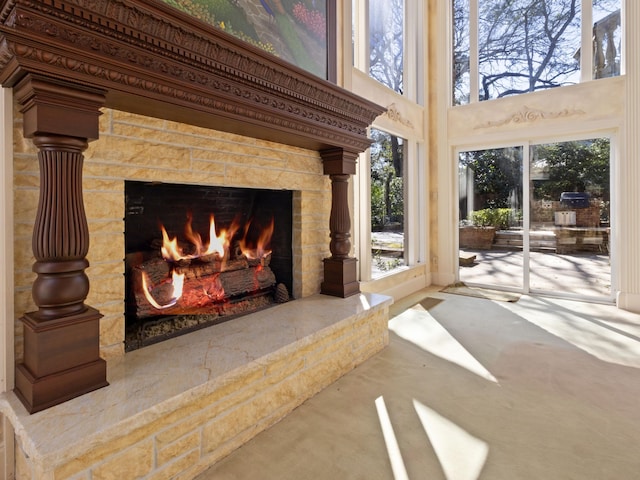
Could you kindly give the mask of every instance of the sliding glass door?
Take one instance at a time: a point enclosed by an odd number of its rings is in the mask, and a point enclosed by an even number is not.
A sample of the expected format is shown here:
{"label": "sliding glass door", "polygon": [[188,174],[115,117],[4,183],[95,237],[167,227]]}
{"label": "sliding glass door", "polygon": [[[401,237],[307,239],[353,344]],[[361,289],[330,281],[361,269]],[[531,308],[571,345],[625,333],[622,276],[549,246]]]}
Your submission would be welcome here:
{"label": "sliding glass door", "polygon": [[459,279],[466,284],[517,291],[609,300],[612,296],[610,250],[611,240],[610,165],[610,142],[607,137],[582,140],[460,152],[458,156],[459,188]]}
{"label": "sliding glass door", "polygon": [[502,148],[460,152],[459,157],[459,215],[460,281],[516,289],[523,289],[523,257],[521,247],[522,241],[523,178],[523,147],[508,147]]}
{"label": "sliding glass door", "polygon": [[559,292],[586,297],[611,297],[610,240],[610,142],[607,137],[577,141],[532,145],[530,149],[529,214],[530,221],[529,236],[529,282],[531,291]]}

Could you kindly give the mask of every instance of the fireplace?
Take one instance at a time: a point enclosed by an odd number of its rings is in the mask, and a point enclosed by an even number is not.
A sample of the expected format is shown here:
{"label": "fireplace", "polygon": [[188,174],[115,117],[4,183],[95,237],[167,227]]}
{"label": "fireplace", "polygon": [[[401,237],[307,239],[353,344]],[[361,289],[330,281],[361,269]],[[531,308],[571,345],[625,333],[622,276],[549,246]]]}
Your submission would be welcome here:
{"label": "fireplace", "polygon": [[[0,0],[0,83],[14,92],[16,119],[15,168],[16,228],[16,312],[21,321],[16,329],[16,390],[0,395],[1,421],[14,425],[16,471],[19,478],[190,478],[275,422],[386,345],[389,297],[360,293],[350,239],[349,183],[359,154],[370,145],[366,129],[384,109],[155,0]],[[123,236],[124,190],[129,181],[150,185],[169,181],[189,185],[266,189],[290,195],[292,265],[290,274],[275,272],[280,258],[269,258],[276,282],[287,286],[295,300],[123,353],[125,291],[123,254],[133,255]],[[190,211],[193,223],[213,213]],[[184,225],[172,225],[173,237],[184,231]],[[156,223],[147,230],[156,238]]]}
{"label": "fireplace", "polygon": [[290,300],[293,282],[292,259],[292,191],[131,181],[125,181],[125,351],[131,351],[157,342],[254,312]]}

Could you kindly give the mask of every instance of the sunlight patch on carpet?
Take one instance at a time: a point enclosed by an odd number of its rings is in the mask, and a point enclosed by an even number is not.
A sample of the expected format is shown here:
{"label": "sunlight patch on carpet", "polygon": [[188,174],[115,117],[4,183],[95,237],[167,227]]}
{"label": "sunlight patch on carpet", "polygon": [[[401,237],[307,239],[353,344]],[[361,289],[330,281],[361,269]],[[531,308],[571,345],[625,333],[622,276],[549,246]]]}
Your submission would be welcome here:
{"label": "sunlight patch on carpet", "polygon": [[434,318],[427,311],[416,308],[412,308],[389,321],[389,330],[405,340],[409,341],[426,352],[430,353],[494,383],[498,383],[497,379],[459,342]]}
{"label": "sunlight patch on carpet", "polygon": [[477,480],[480,476],[489,454],[489,447],[488,443],[472,435],[460,426],[414,399],[414,407],[426,432],[443,469],[447,480]]}

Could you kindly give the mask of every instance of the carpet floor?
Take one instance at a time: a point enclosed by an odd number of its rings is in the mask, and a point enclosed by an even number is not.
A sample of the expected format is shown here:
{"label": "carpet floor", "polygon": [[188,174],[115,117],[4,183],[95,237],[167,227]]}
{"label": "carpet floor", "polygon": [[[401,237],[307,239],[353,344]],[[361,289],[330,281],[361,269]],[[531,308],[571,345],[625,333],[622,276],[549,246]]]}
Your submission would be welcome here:
{"label": "carpet floor", "polygon": [[346,480],[351,479],[520,480],[631,480],[640,478],[640,317],[611,306],[526,296],[512,303],[440,292],[431,288],[394,304],[390,326],[391,345],[296,409],[291,414],[200,475],[198,480],[265,479]]}

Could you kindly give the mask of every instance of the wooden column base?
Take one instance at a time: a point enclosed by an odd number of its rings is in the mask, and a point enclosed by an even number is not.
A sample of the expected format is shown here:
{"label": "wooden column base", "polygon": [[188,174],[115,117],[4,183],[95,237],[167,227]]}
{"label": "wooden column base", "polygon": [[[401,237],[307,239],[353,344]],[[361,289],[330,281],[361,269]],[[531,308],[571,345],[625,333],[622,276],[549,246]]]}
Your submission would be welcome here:
{"label": "wooden column base", "polygon": [[99,321],[102,316],[97,310],[89,307],[82,313],[57,319],[43,320],[39,317],[38,312],[27,313],[21,320],[24,325],[24,362],[16,366],[15,393],[31,414],[108,385],[106,378],[106,363],[99,355]]}
{"label": "wooden column base", "polygon": [[328,258],[324,260],[324,280],[321,285],[321,293],[323,294],[345,298],[360,293],[359,284],[357,280],[357,259],[353,258]]}

